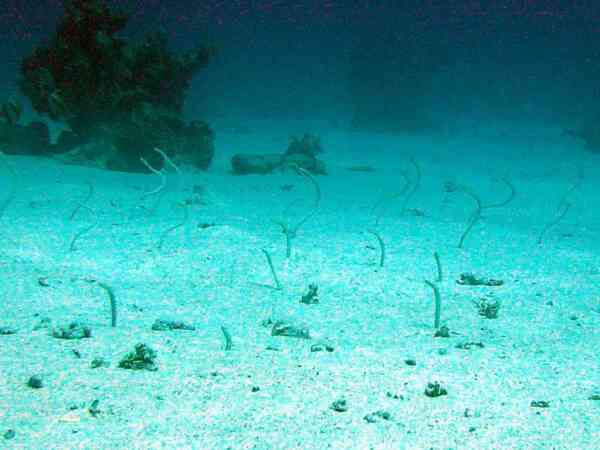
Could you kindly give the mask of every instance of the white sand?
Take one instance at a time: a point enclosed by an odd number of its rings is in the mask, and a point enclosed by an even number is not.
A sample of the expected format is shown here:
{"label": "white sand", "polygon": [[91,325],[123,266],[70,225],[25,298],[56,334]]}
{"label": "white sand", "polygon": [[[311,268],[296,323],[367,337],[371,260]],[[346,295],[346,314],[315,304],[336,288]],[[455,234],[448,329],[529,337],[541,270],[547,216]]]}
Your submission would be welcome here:
{"label": "white sand", "polygon": [[[217,158],[207,174],[185,168],[181,180],[169,173],[167,191],[154,216],[141,209],[143,193],[157,186],[155,176],[113,173],[43,159],[7,157],[19,175],[19,191],[2,218],[0,326],[17,327],[18,333],[0,337],[0,448],[45,449],[496,449],[600,449],[600,402],[588,399],[600,390],[600,215],[600,159],[555,130],[505,134],[491,128],[467,135],[441,135],[426,138],[370,136],[325,130],[321,133],[329,175],[318,177],[323,197],[319,213],[304,226],[293,243],[293,257],[286,261],[284,237],[275,223],[290,203],[304,197],[293,209],[295,220],[306,211],[312,197],[311,185],[293,173],[238,177],[229,174],[229,158],[235,152],[282,152],[290,135],[307,129],[305,125],[250,124],[241,131],[218,125]],[[408,206],[424,211],[426,216],[400,215],[400,202],[393,203],[377,228],[388,248],[384,267],[379,269],[377,242],[366,230],[374,227],[371,209],[382,194],[398,190],[400,169],[409,168],[409,156],[414,156],[423,170],[422,185]],[[494,178],[507,174],[517,189],[517,197],[508,207],[489,210],[467,238],[464,250],[456,247],[474,203],[460,194],[445,197],[442,182],[449,180],[470,186],[487,203],[504,199],[508,190]],[[442,322],[450,326],[451,338],[433,338],[433,298],[423,279],[435,279],[434,250],[440,254],[445,276],[439,286],[442,297]],[[118,369],[118,361],[140,341],[157,350],[158,372]],[[69,341],[52,338],[46,329],[32,330],[46,316],[57,326],[77,319],[92,327],[93,338]],[[535,240],[577,175],[578,166],[586,170],[582,184],[568,195],[572,206],[563,221],[547,232],[542,247]],[[183,217],[175,203],[192,197],[192,185],[205,186],[204,204],[189,206],[189,223],[166,237],[161,252],[155,248],[163,232]],[[84,209],[71,222],[67,218],[86,194],[89,179],[96,190],[88,204],[100,216],[98,226],[78,240],[75,251],[68,252],[70,239],[93,219]],[[280,318],[310,329],[312,340],[273,337],[260,321]],[[481,318],[471,302],[491,292],[502,302],[499,319]],[[502,287],[466,287],[455,283],[462,272],[505,280]],[[196,326],[196,331],[155,332],[149,329],[156,318],[183,320]],[[118,326],[112,329],[106,293],[88,278],[113,286],[118,303]],[[259,285],[273,283],[261,247],[270,251],[284,290],[277,291]],[[320,305],[305,305],[298,302],[311,281],[319,285]],[[440,381],[449,394],[435,399],[423,395],[428,382]],[[390,412],[390,419],[368,423],[363,417],[379,410]],[[32,374],[41,374],[45,387],[35,390],[25,384]],[[332,344],[335,352],[310,352],[310,346],[321,341]],[[233,336],[233,350],[224,352],[221,325]],[[345,167],[369,164],[378,170],[372,173],[350,172]],[[339,399],[347,399],[348,411],[335,413],[329,405]],[[92,358],[108,358],[111,367],[90,369]],[[485,348],[456,349],[460,342],[482,342]],[[96,398],[101,412],[94,418],[87,409]],[[531,407],[532,400],[549,402],[549,408]],[[13,439],[1,438],[9,428],[16,432]],[[289,193],[279,189],[284,183],[296,186]],[[37,284],[40,277],[47,277],[48,288]],[[203,222],[219,225],[205,229],[197,228]],[[415,358],[416,367],[405,365],[406,358]]]}

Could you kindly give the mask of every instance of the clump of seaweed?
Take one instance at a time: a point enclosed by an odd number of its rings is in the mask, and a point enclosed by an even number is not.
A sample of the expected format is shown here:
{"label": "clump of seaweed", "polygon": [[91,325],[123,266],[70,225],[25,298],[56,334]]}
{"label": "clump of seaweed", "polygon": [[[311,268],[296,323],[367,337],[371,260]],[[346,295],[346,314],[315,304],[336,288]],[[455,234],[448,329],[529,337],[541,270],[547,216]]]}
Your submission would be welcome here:
{"label": "clump of seaweed", "polygon": [[119,362],[118,367],[120,368],[132,370],[142,370],[155,371],[159,369],[155,362],[156,356],[156,351],[142,342],[135,345],[134,350],[130,352]]}
{"label": "clump of seaweed", "polygon": [[231,159],[232,172],[239,175],[254,174],[267,174],[272,173],[277,170],[283,170],[291,168],[299,167],[314,175],[327,175],[326,167],[323,161],[317,157],[323,150],[319,137],[306,132],[301,138],[295,137],[291,137],[288,147],[282,154],[269,153],[265,154],[257,153],[243,153],[235,154]]}
{"label": "clump of seaweed", "polygon": [[310,155],[315,156],[323,152],[319,136],[314,135],[306,133],[300,138],[293,136],[290,141],[288,148],[285,153],[285,154],[289,155],[294,154],[299,154]]}
{"label": "clump of seaweed", "polygon": [[140,42],[130,42],[120,36],[128,21],[127,13],[109,8],[103,0],[70,0],[65,2],[65,14],[59,23],[54,36],[45,44],[38,45],[21,63],[21,76],[19,83],[22,93],[29,98],[35,111],[52,119],[66,122],[74,136],[72,147],[93,142],[103,142],[107,144],[102,152],[110,155],[104,163],[106,168],[127,171],[146,171],[139,157],[144,157],[155,167],[161,167],[162,160],[151,150],[156,147],[180,148],[182,152],[200,153],[208,158],[195,158],[201,168],[205,168],[212,157],[212,132],[204,123],[192,122],[189,126],[184,122],[182,110],[186,91],[193,76],[208,63],[214,52],[213,46],[201,45],[183,54],[176,55],[169,51],[165,34],[161,32],[150,33]]}
{"label": "clump of seaweed", "polygon": [[488,296],[473,300],[473,303],[477,309],[479,315],[488,319],[495,319],[498,317],[501,306],[501,301],[497,299]]}

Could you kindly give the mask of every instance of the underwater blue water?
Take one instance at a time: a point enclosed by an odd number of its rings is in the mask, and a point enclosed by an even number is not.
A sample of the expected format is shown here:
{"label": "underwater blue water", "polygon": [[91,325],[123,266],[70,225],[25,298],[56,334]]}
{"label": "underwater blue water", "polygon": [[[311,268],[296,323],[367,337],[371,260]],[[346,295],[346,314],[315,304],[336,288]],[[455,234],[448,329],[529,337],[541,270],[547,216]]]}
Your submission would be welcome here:
{"label": "underwater blue water", "polygon": [[[42,156],[26,143],[13,150],[10,97],[23,106],[16,128],[36,120],[47,124],[52,146],[69,126],[68,114],[57,121],[37,109],[19,87],[21,61],[41,42],[49,43],[68,2],[3,0],[0,12],[0,127],[0,438],[0,449],[578,449],[600,449],[600,3],[564,1],[388,1],[360,0],[110,1],[108,6],[129,8],[130,19],[120,36],[133,42],[154,31],[162,31],[175,55],[210,42],[218,52],[192,79],[182,107],[184,121],[204,120],[214,132],[214,157],[206,171],[194,164],[175,143],[163,147],[172,160],[148,148],[152,170],[111,171],[104,141]],[[268,173],[235,174],[235,156],[275,158],[279,165]],[[291,147],[304,138],[317,140],[320,147],[306,146],[299,161],[280,163]]]}

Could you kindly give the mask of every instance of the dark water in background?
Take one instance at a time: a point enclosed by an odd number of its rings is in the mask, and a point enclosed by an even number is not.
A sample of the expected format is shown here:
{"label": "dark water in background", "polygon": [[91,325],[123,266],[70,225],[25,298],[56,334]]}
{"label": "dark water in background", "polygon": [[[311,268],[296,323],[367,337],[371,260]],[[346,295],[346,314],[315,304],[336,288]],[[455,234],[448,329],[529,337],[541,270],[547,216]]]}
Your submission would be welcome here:
{"label": "dark water in background", "polygon": [[[448,122],[503,120],[572,127],[600,112],[600,2],[588,1],[393,1],[291,0],[117,1],[108,4],[129,6],[134,13],[126,33],[136,37],[158,28],[167,32],[174,49],[184,49],[209,39],[217,44],[221,53],[195,79],[186,104],[189,115],[209,119],[241,120],[250,119],[322,119],[334,124],[349,124],[359,128],[379,130],[418,130]],[[34,45],[52,32],[63,7],[60,0],[2,0],[0,11],[0,52],[4,68],[0,74],[0,84],[4,96],[14,93],[19,61]]]}

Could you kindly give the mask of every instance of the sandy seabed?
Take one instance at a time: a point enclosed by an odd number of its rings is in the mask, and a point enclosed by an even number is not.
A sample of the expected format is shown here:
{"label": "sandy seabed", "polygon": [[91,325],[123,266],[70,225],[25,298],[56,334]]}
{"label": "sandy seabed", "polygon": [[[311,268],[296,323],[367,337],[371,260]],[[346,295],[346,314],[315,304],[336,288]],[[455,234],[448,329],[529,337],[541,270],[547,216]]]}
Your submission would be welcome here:
{"label": "sandy seabed", "polygon": [[[16,194],[2,215],[0,326],[8,333],[0,336],[0,447],[20,449],[570,449],[600,449],[600,176],[600,157],[585,152],[578,143],[553,131],[508,135],[492,129],[475,135],[418,137],[374,136],[327,130],[321,133],[329,175],[317,177],[323,198],[315,215],[305,222],[293,240],[291,258],[285,258],[285,240],[277,221],[298,222],[313,208],[314,190],[306,179],[290,171],[264,176],[235,176],[229,173],[229,159],[234,152],[269,152],[284,149],[289,129],[268,126],[218,132],[217,159],[207,173],[182,166],[180,175],[169,171],[162,195],[145,195],[159,184],[154,175],[114,173],[42,159],[8,156],[6,160],[18,174]],[[485,210],[460,249],[456,246],[476,206],[468,195],[444,192],[445,181],[469,187],[486,205],[501,201],[509,195],[503,177],[512,183],[517,195],[507,206]],[[156,350],[156,371],[119,369],[120,360],[140,342]],[[68,340],[52,337],[52,330],[77,320],[91,329],[90,338]],[[422,172],[420,185],[402,212],[402,170],[414,181],[413,157]],[[424,279],[434,281],[441,296],[441,321],[450,337],[434,337],[434,298]],[[463,273],[504,281],[501,286],[466,286],[456,282]],[[310,332],[310,339],[271,335],[276,322]],[[152,331],[156,319],[183,321],[195,330]],[[111,327],[108,295],[99,283],[112,287],[117,303],[117,327]],[[477,305],[483,300],[501,304],[495,320],[480,315]],[[318,285],[319,304],[305,304],[300,301],[311,283]],[[437,397],[424,395],[429,383],[438,383],[448,394]],[[268,251],[282,288],[276,287],[262,249]],[[372,231],[380,236],[387,252],[380,268],[380,246]],[[35,389],[26,384],[32,375],[40,376],[42,387]],[[434,251],[440,256],[443,278],[438,283]],[[225,351],[222,327],[231,335],[232,348]],[[568,214],[556,220],[560,203],[569,205]],[[111,365],[91,368],[92,361],[100,357]],[[6,175],[1,188],[9,196],[11,179]],[[94,194],[86,199],[90,183]]]}

